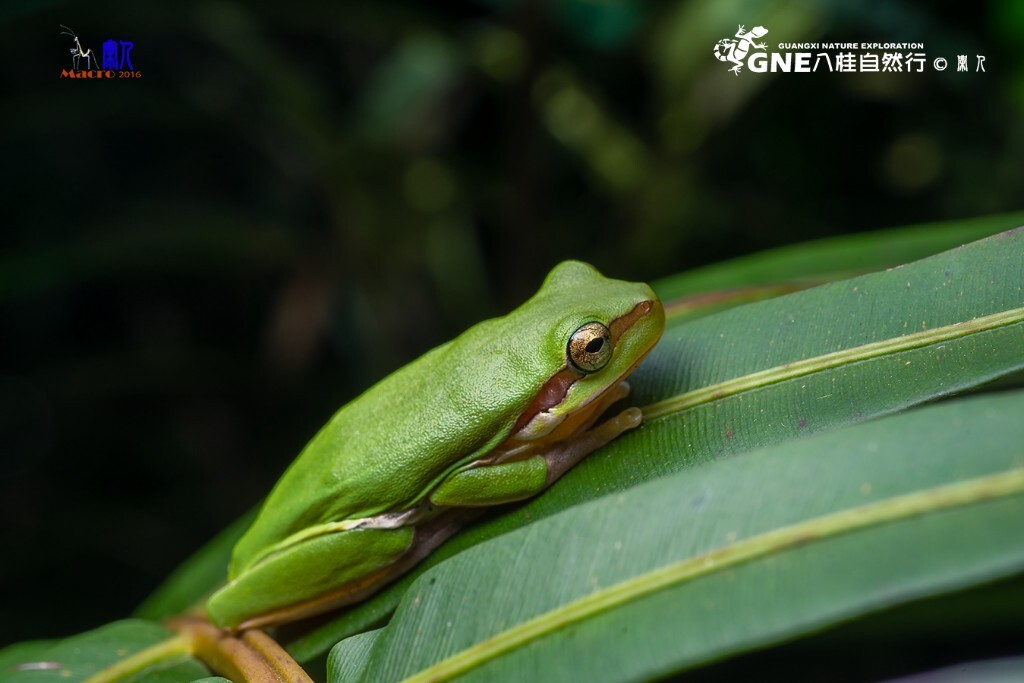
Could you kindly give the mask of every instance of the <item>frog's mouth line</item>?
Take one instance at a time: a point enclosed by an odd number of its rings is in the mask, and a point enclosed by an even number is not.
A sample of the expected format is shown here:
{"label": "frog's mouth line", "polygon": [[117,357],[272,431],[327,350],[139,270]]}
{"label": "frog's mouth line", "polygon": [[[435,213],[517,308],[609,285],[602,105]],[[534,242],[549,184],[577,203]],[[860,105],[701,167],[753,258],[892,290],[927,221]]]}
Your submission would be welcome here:
{"label": "frog's mouth line", "polygon": [[[516,435],[538,415],[562,403],[575,382],[584,377],[584,373],[572,367],[567,361],[566,366],[547,381],[532,402],[520,416],[511,430],[509,435]],[[630,311],[612,320],[609,329],[613,344],[617,345],[622,336],[639,321],[655,309],[655,303],[650,300],[644,300],[635,305]],[[653,342],[629,367],[608,383],[606,388],[590,397],[576,409],[582,408],[598,399],[632,372],[654,346]]]}

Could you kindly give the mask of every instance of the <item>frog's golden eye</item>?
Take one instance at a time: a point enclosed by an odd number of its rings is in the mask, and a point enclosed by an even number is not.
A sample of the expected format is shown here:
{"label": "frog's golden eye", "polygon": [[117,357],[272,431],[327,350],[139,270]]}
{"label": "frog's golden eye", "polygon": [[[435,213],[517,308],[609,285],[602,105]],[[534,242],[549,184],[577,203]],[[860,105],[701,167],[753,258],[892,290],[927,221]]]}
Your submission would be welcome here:
{"label": "frog's golden eye", "polygon": [[567,346],[567,355],[569,360],[574,367],[583,372],[590,373],[600,370],[609,362],[613,353],[613,344],[610,332],[606,326],[599,322],[589,322],[579,327],[571,336]]}

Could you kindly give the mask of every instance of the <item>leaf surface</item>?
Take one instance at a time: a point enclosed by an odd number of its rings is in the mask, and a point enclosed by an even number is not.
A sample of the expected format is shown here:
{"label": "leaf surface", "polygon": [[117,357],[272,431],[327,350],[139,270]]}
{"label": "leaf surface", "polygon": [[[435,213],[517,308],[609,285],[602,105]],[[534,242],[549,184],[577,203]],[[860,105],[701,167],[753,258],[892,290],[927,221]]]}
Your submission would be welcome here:
{"label": "leaf surface", "polygon": [[580,505],[466,551],[424,574],[409,590],[390,624],[376,638],[371,652],[341,643],[332,658],[338,672],[345,653],[364,662],[344,664],[349,671],[366,667],[362,680],[522,680],[633,680],[662,675],[904,601],[1018,572],[1024,567],[1024,420],[1024,391],[950,402],[725,459]]}
{"label": "leaf surface", "polygon": [[[643,407],[647,420],[643,428],[620,438],[587,458],[544,495],[471,527],[441,547],[420,567],[419,572],[473,545],[578,504],[711,461],[879,417],[981,385],[1024,369],[1024,231],[1016,229],[907,265],[671,324],[656,348],[632,376],[633,403]],[[324,625],[293,639],[287,647],[300,661],[319,655],[343,637],[380,625],[414,578],[415,573]]]}
{"label": "leaf surface", "polygon": [[[112,623],[91,631],[58,641],[41,648],[25,648],[15,645],[0,652],[0,680],[12,683],[37,683],[81,681],[110,665],[122,661],[128,656],[166,641],[173,634],[161,625],[143,620],[131,619]],[[178,654],[167,658],[155,666],[141,672],[132,679],[133,683],[184,683],[209,676],[208,670],[200,663],[183,654]]]}

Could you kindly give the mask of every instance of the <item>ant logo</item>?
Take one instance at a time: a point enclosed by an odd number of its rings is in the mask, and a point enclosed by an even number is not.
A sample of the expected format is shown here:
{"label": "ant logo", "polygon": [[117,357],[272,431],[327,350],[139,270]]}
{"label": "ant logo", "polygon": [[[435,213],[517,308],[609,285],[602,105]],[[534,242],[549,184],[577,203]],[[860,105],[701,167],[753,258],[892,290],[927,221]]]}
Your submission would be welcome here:
{"label": "ant logo", "polygon": [[64,25],[60,25],[62,30],[59,35],[68,35],[74,40],[75,46],[69,50],[73,60],[74,70],[80,70],[79,65],[81,57],[86,59],[86,68],[90,70],[98,67],[98,60],[91,49],[83,49],[80,40],[73,30]]}

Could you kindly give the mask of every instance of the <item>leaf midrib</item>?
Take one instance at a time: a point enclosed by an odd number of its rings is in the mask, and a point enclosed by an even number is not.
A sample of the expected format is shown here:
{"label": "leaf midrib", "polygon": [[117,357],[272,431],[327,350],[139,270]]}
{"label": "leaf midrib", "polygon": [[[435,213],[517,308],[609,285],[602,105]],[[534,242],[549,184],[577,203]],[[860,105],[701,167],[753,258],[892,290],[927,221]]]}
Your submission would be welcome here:
{"label": "leaf midrib", "polygon": [[673,586],[780,551],[808,543],[871,527],[959,507],[1024,494],[1024,468],[1015,468],[997,473],[916,491],[819,516],[747,538],[639,575],[597,591],[519,624],[459,652],[405,679],[405,683],[449,680],[540,637],[608,610]]}
{"label": "leaf midrib", "polygon": [[1024,322],[1024,307],[1008,310],[960,322],[869,343],[776,366],[707,386],[652,403],[642,408],[645,420],[657,419],[713,401],[777,383],[858,362],[888,356],[934,344],[982,333]]}

